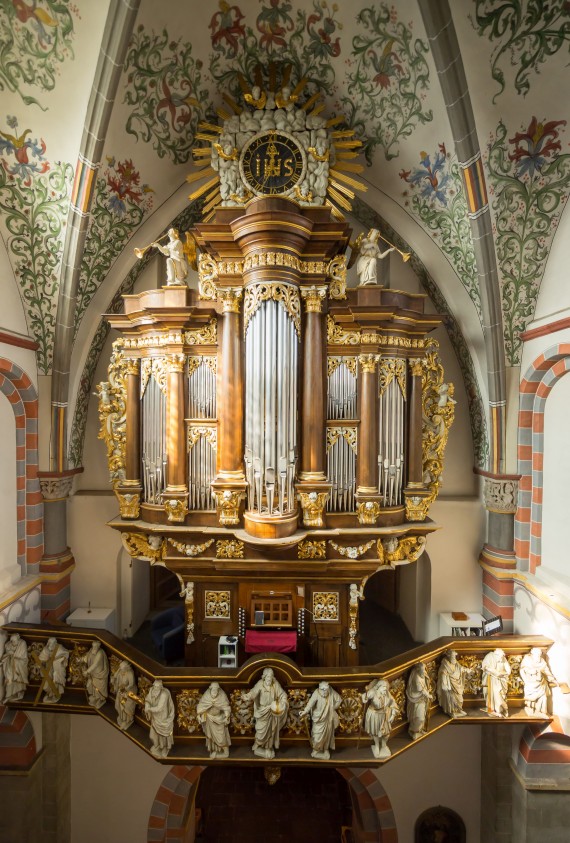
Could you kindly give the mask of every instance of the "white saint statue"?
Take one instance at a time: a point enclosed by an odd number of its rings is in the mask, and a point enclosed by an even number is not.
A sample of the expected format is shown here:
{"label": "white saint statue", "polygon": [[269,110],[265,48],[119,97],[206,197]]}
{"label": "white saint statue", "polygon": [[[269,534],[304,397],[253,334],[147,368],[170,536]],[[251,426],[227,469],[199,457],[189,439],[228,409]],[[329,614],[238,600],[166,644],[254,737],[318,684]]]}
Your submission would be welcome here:
{"label": "white saint statue", "polygon": [[429,686],[429,682],[424,663],[420,662],[411,669],[406,689],[407,705],[408,729],[411,739],[416,740],[426,734],[429,710],[429,704],[432,698]]}
{"label": "white saint statue", "polygon": [[101,647],[101,641],[94,641],[90,649],[83,658],[86,665],[85,671],[86,683],[86,688],[89,705],[98,709],[104,705],[107,699],[108,693],[109,663],[105,652]]}
{"label": "white saint statue", "polygon": [[471,672],[457,661],[457,653],[453,650],[449,650],[444,653],[438,672],[437,689],[438,702],[444,712],[453,718],[463,717],[467,714],[463,709],[464,683],[464,676]]}
{"label": "white saint statue", "polygon": [[301,718],[310,713],[312,722],[311,731],[311,745],[312,749],[311,756],[317,759],[330,760],[330,750],[335,750],[335,731],[339,724],[339,717],[337,711],[342,701],[341,696],[326,681],[322,681],[313,693],[305,707],[300,713]]}
{"label": "white saint statue", "polygon": [[396,701],[390,692],[390,686],[386,680],[378,679],[369,684],[362,697],[362,701],[368,704],[365,715],[364,728],[373,741],[372,752],[375,758],[380,759],[389,757],[392,753],[386,743],[391,731],[392,724],[398,713],[398,709]]}
{"label": "white saint statue", "polygon": [[175,285],[179,286],[183,284],[188,274],[188,265],[185,257],[183,245],[179,237],[178,229],[172,228],[168,232],[169,241],[165,244],[157,242],[153,244],[161,253],[167,257],[166,265],[167,267],[167,274],[166,285],[171,286]]}
{"label": "white saint statue", "polygon": [[28,648],[25,640],[20,637],[18,633],[13,633],[5,644],[2,659],[2,665],[5,689],[3,699],[4,703],[21,700],[24,695],[28,682]]}
{"label": "white saint statue", "polygon": [[377,260],[384,258],[391,252],[396,250],[393,246],[382,252],[377,244],[380,237],[380,232],[376,229],[371,229],[363,239],[361,243],[356,265],[356,271],[359,278],[359,286],[377,284]]}
{"label": "white saint statue", "polygon": [[120,663],[112,679],[112,687],[115,693],[115,709],[117,713],[117,724],[120,729],[125,731],[133,724],[136,705],[136,700],[130,697],[128,693],[136,693],[136,683],[134,671],[132,667],[128,661],[124,660]]}
{"label": "white saint statue", "polygon": [[522,658],[519,672],[524,684],[524,691],[525,711],[529,716],[548,717],[551,697],[551,687],[556,687],[558,683],[551,671],[540,647],[535,647]]}
{"label": "white saint statue", "polygon": [[65,689],[66,679],[66,672],[70,654],[68,650],[59,643],[55,637],[50,637],[39,655],[40,661],[45,662],[51,682],[45,681],[43,703],[57,703],[61,697]]}
{"label": "white saint statue", "polygon": [[206,746],[211,758],[227,758],[229,754],[229,748],[231,741],[228,728],[230,721],[231,708],[227,695],[220,687],[219,683],[213,681],[197,703],[197,716],[206,737]]}
{"label": "white saint statue", "polygon": [[287,718],[288,704],[287,695],[275,677],[272,668],[264,668],[262,677],[250,691],[243,694],[243,700],[254,701],[255,740],[252,749],[255,755],[262,758],[271,759],[275,757],[275,750],[279,748],[279,734]]}
{"label": "white saint statue", "polygon": [[171,694],[163,685],[162,680],[156,679],[146,695],[144,710],[146,716],[150,723],[151,752],[155,757],[162,758],[167,756],[173,744],[173,732],[175,709]]}
{"label": "white saint statue", "polygon": [[511,668],[504,652],[501,648],[497,648],[486,655],[482,661],[482,684],[486,707],[485,711],[492,716],[507,717],[508,713],[507,695],[508,689],[508,678],[511,673]]}

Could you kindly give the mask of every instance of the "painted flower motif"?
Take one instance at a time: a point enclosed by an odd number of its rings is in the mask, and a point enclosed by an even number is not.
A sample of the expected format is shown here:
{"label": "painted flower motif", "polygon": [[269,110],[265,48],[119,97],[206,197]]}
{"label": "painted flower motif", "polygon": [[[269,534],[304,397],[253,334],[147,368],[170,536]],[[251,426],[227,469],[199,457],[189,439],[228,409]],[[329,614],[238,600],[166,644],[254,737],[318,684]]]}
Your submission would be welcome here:
{"label": "painted flower motif", "polygon": [[245,28],[242,22],[245,17],[237,5],[231,6],[224,0],[220,0],[219,5],[220,11],[213,15],[210,22],[209,27],[211,31],[211,40],[213,49],[223,49],[222,42],[227,42],[229,49],[228,55],[232,57],[236,55],[239,47],[238,37],[245,38]]}
{"label": "painted flower motif", "polygon": [[162,78],[162,88],[163,96],[158,102],[156,106],[156,115],[158,120],[166,127],[168,122],[167,117],[169,113],[172,129],[179,132],[190,122],[192,114],[191,107],[199,108],[200,104],[196,98],[192,94],[192,87],[190,82],[185,79],[181,80],[181,87],[186,89],[179,93],[172,92],[166,78]]}
{"label": "painted flower motif", "polygon": [[421,196],[428,200],[436,199],[446,206],[448,199],[447,191],[449,187],[450,177],[445,170],[447,159],[445,144],[439,144],[439,148],[432,166],[430,155],[424,151],[420,152],[420,166],[412,171],[401,170],[399,174],[402,179],[420,191]]}
{"label": "painted flower motif", "polygon": [[33,130],[27,129],[19,136],[17,132],[18,121],[14,116],[8,116],[7,121],[9,127],[16,130],[16,134],[0,131],[0,153],[4,152],[14,156],[15,162],[10,162],[3,158],[2,164],[9,175],[23,178],[23,184],[27,187],[31,186],[32,175],[44,173],[48,171],[50,167],[49,163],[43,159],[46,151],[46,146],[43,140],[33,140],[26,138]]}
{"label": "painted flower motif", "polygon": [[292,8],[292,4],[278,0],[270,0],[270,6],[262,9],[256,20],[256,26],[261,35],[260,46],[270,50],[273,46],[286,47],[287,43],[284,36],[289,32],[293,31],[294,27],[294,23],[289,13]]}
{"label": "painted flower motif", "polygon": [[130,159],[116,163],[114,158],[107,158],[110,168],[115,169],[113,174],[109,169],[106,173],[107,185],[110,189],[111,193],[108,200],[108,207],[121,218],[127,213],[129,202],[136,205],[141,206],[145,195],[153,191],[146,183],[139,187],[140,181],[140,175]]}
{"label": "painted flower motif", "polygon": [[376,72],[373,80],[380,88],[385,89],[389,88],[393,80],[402,75],[403,71],[399,56],[392,48],[394,43],[394,39],[390,39],[386,44],[381,54],[379,56],[375,50],[369,50],[367,54]]}
{"label": "painted flower motif", "polygon": [[[328,4],[323,2],[316,12],[310,15],[307,20],[307,31],[311,39],[310,43],[308,47],[308,52],[317,58],[324,59],[340,55],[341,49],[339,36],[333,41],[332,36],[336,30],[342,28],[342,24],[337,24],[332,15],[328,14],[323,18],[323,10],[328,12]],[[332,8],[333,15],[337,9],[335,3]],[[318,25],[322,23],[320,27]]]}
{"label": "painted flower motif", "polygon": [[555,153],[560,152],[561,148],[557,127],[567,125],[565,120],[560,121],[538,122],[534,115],[526,132],[518,132],[508,142],[515,145],[514,153],[509,155],[509,160],[517,162],[516,175],[520,179],[527,173],[531,179],[537,171],[541,171],[550,156],[554,157]]}

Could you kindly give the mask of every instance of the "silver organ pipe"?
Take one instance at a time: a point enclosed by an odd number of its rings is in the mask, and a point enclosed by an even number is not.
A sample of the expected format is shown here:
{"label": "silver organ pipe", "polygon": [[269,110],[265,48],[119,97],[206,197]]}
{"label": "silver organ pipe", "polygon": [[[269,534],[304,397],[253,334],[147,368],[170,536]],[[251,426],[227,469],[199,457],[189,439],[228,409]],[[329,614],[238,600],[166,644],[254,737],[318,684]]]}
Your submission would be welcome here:
{"label": "silver organ pipe", "polygon": [[188,358],[188,414],[191,420],[188,434],[189,486],[189,511],[202,510],[210,511],[215,510],[215,500],[210,486],[216,475],[216,449],[215,426],[206,427],[194,425],[197,420],[216,420],[216,358],[212,356],[201,356]]}
{"label": "silver organ pipe", "polygon": [[262,301],[248,322],[245,340],[245,469],[248,486],[247,506],[250,511],[266,515],[285,515],[295,510],[294,488],[297,452],[297,383],[298,339],[295,326],[283,304],[270,298]]}
{"label": "silver organ pipe", "polygon": [[327,505],[327,510],[331,512],[353,512],[355,508],[356,466],[356,427],[338,427],[327,428],[327,480],[333,484]]}
{"label": "silver organ pipe", "polygon": [[142,465],[143,499],[146,503],[161,504],[161,496],[166,487],[166,468],[167,462],[166,439],[166,397],[156,378],[157,371],[161,361],[153,360],[151,366],[151,375],[148,380],[141,397],[142,407],[141,419],[142,429],[141,441],[142,445],[141,453]]}
{"label": "silver organ pipe", "polygon": [[396,506],[402,502],[402,493],[405,477],[405,413],[406,369],[404,360],[383,358],[381,362],[379,409],[379,449],[378,453],[379,473],[379,490],[382,506]]}
{"label": "silver organ pipe", "polygon": [[357,397],[356,358],[341,358],[329,357],[329,364],[332,369],[328,377],[328,404],[327,415],[329,420],[356,419]]}

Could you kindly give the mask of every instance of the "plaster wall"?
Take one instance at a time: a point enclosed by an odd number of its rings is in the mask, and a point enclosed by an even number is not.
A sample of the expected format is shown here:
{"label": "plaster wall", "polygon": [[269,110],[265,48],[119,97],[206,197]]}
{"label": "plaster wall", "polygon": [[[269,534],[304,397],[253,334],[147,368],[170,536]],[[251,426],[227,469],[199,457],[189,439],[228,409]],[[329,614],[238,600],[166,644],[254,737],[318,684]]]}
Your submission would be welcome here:
{"label": "plaster wall", "polygon": [[11,585],[21,576],[22,572],[17,560],[17,498],[16,475],[16,430],[14,413],[11,405],[4,395],[0,393],[0,429],[2,433],[0,440],[0,464],[3,468],[0,472],[0,499],[2,503],[0,510],[0,534],[2,538],[0,545],[0,589],[4,589]]}
{"label": "plaster wall", "polygon": [[28,336],[28,331],[24,311],[18,288],[14,276],[8,253],[2,239],[0,239],[0,274],[2,293],[2,311],[0,327],[9,331],[18,333]]}

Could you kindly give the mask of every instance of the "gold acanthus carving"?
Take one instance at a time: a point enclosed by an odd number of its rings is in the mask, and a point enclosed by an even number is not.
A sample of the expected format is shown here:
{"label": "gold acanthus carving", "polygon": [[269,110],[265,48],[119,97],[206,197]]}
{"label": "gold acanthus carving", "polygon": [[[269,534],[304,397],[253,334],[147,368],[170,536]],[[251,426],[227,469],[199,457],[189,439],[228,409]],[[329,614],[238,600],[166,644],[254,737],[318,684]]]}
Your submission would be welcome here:
{"label": "gold acanthus carving", "polygon": [[163,501],[164,508],[167,514],[169,522],[178,523],[183,523],[188,512],[189,511],[187,506],[186,499],[178,498],[164,498]]}
{"label": "gold acanthus carving", "polygon": [[520,666],[522,658],[522,655],[508,655],[508,662],[511,668],[511,672],[508,678],[508,688],[507,692],[509,696],[522,696],[524,692],[524,682],[520,674]]}
{"label": "gold acanthus carving", "polygon": [[201,694],[200,689],[186,689],[176,694],[177,724],[181,731],[191,734],[199,731],[199,723],[197,713],[197,704]]}
{"label": "gold acanthus carving", "polygon": [[374,544],[374,540],[365,543],[357,546],[344,546],[338,545],[334,540],[329,540],[329,544],[342,556],[352,559],[357,559],[364,555]]}
{"label": "gold acanthus carving", "polygon": [[205,253],[200,253],[198,261],[199,291],[199,298],[202,300],[215,301],[217,297],[217,291],[215,283],[218,277],[218,268],[215,260]]}
{"label": "gold acanthus carving", "polygon": [[405,492],[406,521],[423,521],[426,519],[431,501],[430,500],[429,495],[421,495]]}
{"label": "gold acanthus carving", "polygon": [[148,560],[153,564],[164,564],[164,559],[166,555],[167,546],[163,536],[152,534],[144,534],[123,532],[121,535],[122,544],[131,557]]}
{"label": "gold acanthus carving", "polygon": [[342,255],[338,255],[331,260],[327,268],[327,276],[330,280],[328,291],[330,298],[334,300],[342,300],[346,299],[346,277],[347,271],[346,256]]}
{"label": "gold acanthus carving", "polygon": [[143,358],[141,362],[141,371],[140,392],[140,396],[143,396],[151,376],[153,358]]}
{"label": "gold acanthus carving", "polygon": [[406,719],[406,683],[404,677],[400,677],[389,683],[390,688],[390,692],[397,704],[398,712],[394,720],[394,724]]}
{"label": "gold acanthus carving", "polygon": [[328,452],[333,445],[335,445],[339,438],[343,437],[354,453],[357,453],[357,427],[338,426],[336,427],[330,427],[326,429],[326,451]]}
{"label": "gold acanthus carving", "polygon": [[357,514],[359,523],[366,525],[374,525],[379,517],[381,510],[379,502],[377,501],[368,500],[357,503]]}
{"label": "gold acanthus carving", "polygon": [[87,646],[81,646],[76,643],[69,657],[67,680],[69,684],[75,687],[85,687],[86,681],[84,657],[88,650]]}
{"label": "gold acanthus carving", "polygon": [[424,358],[411,358],[408,360],[410,371],[411,377],[422,377],[424,373]]}
{"label": "gold acanthus carving", "polygon": [[167,393],[167,365],[166,358],[162,357],[156,357],[152,358],[145,358],[142,360],[141,373],[141,379],[140,390],[141,398],[144,393],[151,377],[155,380],[161,391],[165,396]]}
{"label": "gold acanthus carving", "polygon": [[123,353],[123,339],[119,338],[113,344],[113,350],[108,370],[108,381],[100,383],[97,387],[97,391],[99,398],[99,411],[100,429],[98,437],[104,441],[106,446],[109,473],[114,487],[125,478],[126,454],[126,363]]}
{"label": "gold acanthus carving", "polygon": [[218,518],[220,525],[225,526],[231,526],[239,524],[239,509],[241,501],[245,498],[245,492],[226,489],[220,492],[214,492],[216,500],[217,507],[219,511]]}
{"label": "gold acanthus carving", "polygon": [[372,374],[376,371],[376,367],[380,359],[380,355],[371,353],[365,354],[360,354],[358,358],[359,363],[363,374]]}
{"label": "gold acanthus carving", "polygon": [[245,289],[244,308],[244,335],[246,334],[249,322],[264,301],[273,300],[281,303],[294,324],[297,335],[301,337],[301,310],[299,293],[296,287],[287,284],[277,283],[260,283],[250,285]]}
{"label": "gold acanthus carving", "polygon": [[457,660],[462,667],[466,668],[469,672],[465,675],[464,684],[464,691],[477,696],[482,684],[482,657],[470,654],[458,654]]}
{"label": "gold acanthus carving", "polygon": [[190,356],[187,361],[188,365],[187,371],[188,377],[191,377],[198,369],[202,364],[206,366],[216,375],[217,369],[217,360],[215,356],[210,355],[206,356]]}
{"label": "gold acanthus carving", "polygon": [[360,332],[357,330],[347,330],[336,323],[332,315],[327,315],[327,343],[335,345],[360,345]]}
{"label": "gold acanthus carving", "polygon": [[126,519],[138,519],[140,512],[140,492],[121,492],[116,486],[114,490],[118,501],[121,518]]}
{"label": "gold acanthus carving", "polygon": [[139,358],[126,358],[125,369],[126,375],[133,375],[135,376],[140,374],[140,364],[141,362]]}
{"label": "gold acanthus carving", "polygon": [[406,363],[405,359],[391,358],[382,357],[379,368],[379,395],[382,396],[391,382],[396,379],[402,395],[403,399],[406,400]]}
{"label": "gold acanthus carving", "polygon": [[168,373],[180,373],[184,372],[184,368],[186,359],[185,355],[181,353],[176,353],[169,355],[165,359],[166,367]]}
{"label": "gold acanthus carving", "polygon": [[219,591],[207,590],[205,593],[205,617],[209,619],[229,619],[231,616],[230,606],[231,608],[230,593],[228,590]]}
{"label": "gold acanthus carving", "polygon": [[357,376],[358,357],[354,356],[352,357],[344,356],[329,356],[327,359],[327,373],[329,378],[340,365],[344,365],[353,377]]}
{"label": "gold acanthus carving", "polygon": [[426,536],[408,536],[400,538],[393,536],[382,538],[377,540],[377,553],[380,565],[392,565],[397,562],[415,562],[421,555],[424,551],[426,546]]}
{"label": "gold acanthus carving", "polygon": [[[258,268],[277,266],[290,268],[302,275],[325,275],[327,271],[327,264],[323,261],[304,261],[295,256],[285,252],[277,251],[264,251],[262,252],[255,252],[247,256],[242,265],[241,269],[241,273],[246,272]],[[219,270],[220,264],[217,265]]]}
{"label": "gold acanthus carving", "polygon": [[240,288],[232,287],[227,287],[229,288],[218,289],[218,301],[220,301],[222,305],[222,313],[239,313],[241,299],[244,291]]}
{"label": "gold acanthus carving", "polygon": [[184,343],[187,345],[217,345],[217,320],[214,316],[205,326],[193,329],[189,329],[184,332]]}
{"label": "gold acanthus carving", "polygon": [[297,554],[299,559],[326,559],[326,540],[311,540],[307,539],[300,542],[297,546]]}
{"label": "gold acanthus carving", "polygon": [[200,544],[186,544],[175,540],[171,538],[168,538],[168,542],[179,551],[183,555],[194,558],[202,553],[210,547],[214,542],[214,538]]}
{"label": "gold acanthus carving", "polygon": [[339,592],[315,592],[313,594],[313,613],[316,621],[337,621],[340,619],[339,610]]}
{"label": "gold acanthus carving", "polygon": [[244,697],[244,689],[234,689],[230,695],[230,703],[231,713],[230,722],[233,731],[242,735],[254,732],[253,707],[253,702]]}
{"label": "gold acanthus carving", "polygon": [[301,713],[307,702],[309,697],[307,689],[288,689],[287,694],[289,704],[287,718],[284,731],[290,734],[300,735],[304,734],[308,736],[307,721],[306,717],[301,717]]}
{"label": "gold acanthus carving", "polygon": [[362,700],[362,693],[358,689],[352,688],[343,688],[340,692],[342,700],[338,710],[339,720],[339,728],[340,732],[347,735],[359,733],[361,729],[363,720],[364,704]]}
{"label": "gold acanthus carving", "polygon": [[190,451],[196,444],[201,437],[205,438],[210,444],[214,451],[217,449],[217,429],[212,426],[190,426],[188,429],[187,443],[188,451]]}
{"label": "gold acanthus carving", "polygon": [[441,484],[441,476],[444,465],[444,456],[450,428],[455,414],[454,385],[444,381],[444,371],[439,355],[439,342],[430,337],[426,341],[426,354],[422,379],[422,480],[429,493],[421,502],[427,516],[430,504],[437,498]]}
{"label": "gold acanthus carving", "polygon": [[239,559],[244,559],[244,542],[236,539],[224,540],[226,539],[216,541],[216,558]]}
{"label": "gold acanthus carving", "polygon": [[301,288],[301,295],[305,302],[305,309],[307,313],[321,313],[323,302],[326,296],[326,287],[314,286]]}
{"label": "gold acanthus carving", "polygon": [[303,524],[307,527],[323,527],[323,514],[329,492],[318,492],[313,490],[308,492],[298,491],[298,499],[300,502],[303,514]]}

